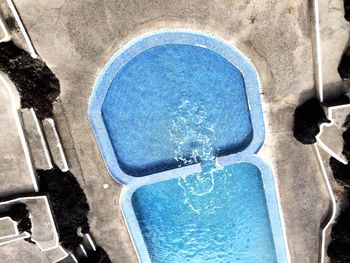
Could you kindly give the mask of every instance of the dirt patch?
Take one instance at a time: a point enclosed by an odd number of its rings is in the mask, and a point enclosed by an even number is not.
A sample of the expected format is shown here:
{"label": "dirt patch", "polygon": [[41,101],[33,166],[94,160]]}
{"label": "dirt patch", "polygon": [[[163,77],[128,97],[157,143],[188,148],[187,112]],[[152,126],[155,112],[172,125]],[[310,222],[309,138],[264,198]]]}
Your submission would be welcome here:
{"label": "dirt patch", "polygon": [[348,47],[342,56],[342,57],[338,66],[338,72],[341,78],[344,79],[349,79],[350,77],[350,47]]}
{"label": "dirt patch", "polygon": [[9,213],[10,218],[15,221],[17,222],[17,226],[18,230],[20,233],[25,232],[32,234],[31,230],[32,226],[31,219],[30,221],[29,215],[29,211],[24,203],[18,203],[11,206]]}
{"label": "dirt patch", "polygon": [[[332,240],[328,247],[327,253],[330,258],[332,263],[337,263],[350,262],[350,211],[349,200],[350,172],[350,163],[345,165],[332,157],[330,160],[330,166],[333,173],[334,177],[339,184],[345,186],[346,197],[343,206],[335,224],[334,224],[332,228],[331,235]],[[350,152],[350,134],[349,117],[347,117],[347,130],[343,134],[344,144],[343,153],[349,160]]]}
{"label": "dirt patch", "polygon": [[87,253],[88,257],[80,259],[79,260],[80,263],[111,263],[111,261],[104,249],[100,247],[98,247],[97,246],[96,251],[90,252]]}
{"label": "dirt patch", "polygon": [[344,12],[345,10],[344,17],[345,19],[350,22],[350,1],[348,0],[344,0]]}
{"label": "dirt patch", "polygon": [[317,98],[311,98],[301,105],[296,108],[294,114],[294,119],[293,136],[299,141],[304,144],[312,144],[316,142],[316,135],[320,132],[319,125],[325,122],[331,122],[327,118],[321,105]]}
{"label": "dirt patch", "polygon": [[0,70],[7,74],[10,79],[14,84],[19,92],[21,99],[21,104],[22,108],[33,108],[35,111],[39,119],[43,119],[48,117],[52,117],[52,104],[57,98],[60,92],[60,86],[59,81],[42,59],[34,59],[27,52],[15,45],[13,41],[6,42],[0,43]]}
{"label": "dirt patch", "polygon": [[85,194],[74,176],[69,171],[63,172],[57,167],[50,170],[36,170],[40,180],[40,192],[46,193],[49,199],[57,226],[59,234],[60,243],[66,248],[72,251],[74,251],[82,241],[79,231],[82,233],[88,233],[90,229],[87,216],[89,208]]}
{"label": "dirt patch", "polygon": [[[89,211],[89,206],[85,195],[77,180],[70,171],[63,172],[58,168],[56,167],[49,170],[36,170],[40,180],[40,192],[46,193],[50,202],[53,212],[56,224],[58,229],[59,239],[62,246],[71,251],[75,251],[84,239],[80,235],[89,233],[90,228],[87,216]],[[86,263],[111,263],[111,261],[103,248],[97,246],[96,251],[88,251],[87,257],[79,258],[79,262]]]}
{"label": "dirt patch", "polygon": [[341,263],[350,262],[350,217],[349,194],[349,188],[346,188],[347,194],[347,199],[336,222],[332,228],[331,236],[332,240],[328,248],[327,254],[330,258],[332,263]]}
{"label": "dirt patch", "polygon": [[333,173],[333,175],[337,182],[341,185],[350,187],[350,166],[349,164],[345,165],[334,158],[332,156],[330,159],[330,166]]}

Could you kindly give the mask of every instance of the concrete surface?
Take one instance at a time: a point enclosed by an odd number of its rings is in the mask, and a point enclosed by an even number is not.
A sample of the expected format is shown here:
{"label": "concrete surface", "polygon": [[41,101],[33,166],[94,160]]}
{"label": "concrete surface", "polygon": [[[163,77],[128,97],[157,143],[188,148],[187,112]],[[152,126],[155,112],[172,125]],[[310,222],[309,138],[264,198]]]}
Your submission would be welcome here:
{"label": "concrete surface", "polygon": [[3,262],[34,263],[43,263],[54,262],[50,260],[51,256],[41,252],[39,248],[33,244],[32,244],[21,239],[10,243],[3,247],[0,247],[0,253],[1,259],[5,261]]}
{"label": "concrete surface", "polygon": [[324,86],[324,99],[336,97],[342,92],[342,81],[337,70],[339,62],[344,51],[348,44],[349,34],[350,29],[349,24],[344,18],[343,0],[326,0],[322,1],[319,1],[320,15],[320,32],[321,44],[323,76]]}
{"label": "concrete surface", "polygon": [[0,41],[3,41],[4,40],[6,36],[6,31],[4,30],[6,30],[3,25],[4,25],[3,20],[1,14],[0,15]]}
{"label": "concrete surface", "polygon": [[[42,196],[40,197],[18,198],[10,201],[0,202],[0,213],[6,213],[11,207],[11,206],[17,203],[22,203],[26,204],[27,208],[30,212],[30,217],[32,224],[32,239],[36,241],[43,250],[46,250],[55,247],[57,244],[58,238],[56,228],[51,219],[51,212],[47,205],[47,196]],[[6,250],[6,245],[0,248],[0,250]]]}
{"label": "concrete surface", "polygon": [[10,36],[16,43],[18,45],[29,52],[29,50],[27,46],[24,38],[22,34],[20,34],[20,30],[19,27],[16,22],[8,5],[6,0],[3,1],[0,1],[0,15],[2,16],[7,27],[7,29],[8,33],[12,36]]}
{"label": "concrete surface", "polygon": [[9,37],[9,35],[7,27],[3,17],[0,12],[0,42],[4,41],[8,41]]}
{"label": "concrete surface", "polygon": [[34,191],[32,182],[22,146],[20,140],[12,109],[10,97],[6,88],[5,88],[0,81],[0,168],[0,197],[3,197],[19,193],[29,193]]}
{"label": "concrete surface", "polygon": [[320,146],[325,150],[331,151],[330,154],[338,160],[346,164],[347,163],[347,159],[346,158],[342,153],[344,144],[344,139],[343,141],[342,135],[344,131],[336,126],[337,125],[325,126],[327,125],[323,126],[322,132],[318,138],[317,141]]}
{"label": "concrete surface", "polygon": [[33,161],[33,164],[36,169],[48,169],[52,168],[51,158],[50,158],[48,150],[46,141],[44,139],[43,132],[38,120],[33,109],[23,109],[22,112],[23,128],[25,132],[28,143],[30,147],[30,150]]}
{"label": "concrete surface", "polygon": [[338,160],[345,164],[349,163],[348,162],[347,158],[342,154],[344,145],[344,141],[342,135],[346,130],[347,126],[346,122],[348,122],[347,118],[350,113],[350,104],[345,105],[337,106],[327,108],[326,113],[327,111],[327,117],[332,123],[325,123],[321,124],[320,129],[320,133],[316,137],[318,143],[320,147],[321,147],[331,155]]}
{"label": "concrete surface", "polygon": [[[0,202],[0,214],[6,214],[13,204],[22,203],[26,204],[28,210],[30,211],[29,216],[32,222],[31,235],[32,240],[36,242],[36,244],[31,244],[31,247],[23,246],[23,243],[29,243],[22,239],[0,246],[0,252],[1,258],[13,258],[17,260],[14,262],[53,262],[52,259],[56,260],[65,256],[64,250],[58,245],[58,236],[56,227],[51,217],[51,209],[48,207],[47,196],[37,196],[33,197],[19,198],[13,200]],[[19,245],[18,250],[22,247],[30,249],[33,253],[33,257],[27,255],[28,251],[17,251],[19,256],[23,254],[23,258],[19,257],[17,258],[9,253],[13,253],[13,249],[15,249],[14,244]],[[45,260],[38,261],[34,261],[36,256],[45,258]],[[32,248],[34,247],[38,249],[38,250]],[[44,254],[42,255],[36,255],[38,254]]]}
{"label": "concrete surface", "polygon": [[4,237],[13,236],[17,234],[16,231],[17,226],[16,222],[12,221],[11,218],[7,217],[2,217],[4,218],[0,218],[0,244]]}
{"label": "concrete surface", "polygon": [[46,118],[48,119],[43,120],[42,124],[47,143],[49,147],[52,158],[52,160],[57,166],[59,168],[64,172],[69,170],[64,151],[63,150],[60,137],[58,134],[56,129],[54,120],[50,118]]}
{"label": "concrete surface", "polygon": [[[256,66],[262,82],[262,98],[266,121],[267,131],[266,141],[262,154],[270,162],[278,182],[292,262],[319,262],[320,223],[328,210],[328,198],[319,168],[311,146],[304,146],[294,140],[291,133],[293,112],[297,104],[314,94],[314,76],[312,56],[312,48],[307,1],[252,0],[222,1],[197,0],[189,1],[152,0],[148,1],[127,1],[117,0],[103,1],[91,0],[81,1],[49,0],[14,0],[19,12],[37,51],[61,81],[61,106],[56,111],[55,121],[73,172],[86,193],[91,209],[89,217],[96,242],[106,250],[113,262],[129,263],[137,260],[117,203],[122,186],[113,181],[106,170],[87,118],[87,108],[92,89],[99,72],[111,56],[127,42],[140,34],[166,27],[172,28],[177,27],[199,30],[223,38],[236,46],[248,56]],[[13,255],[0,252],[0,257],[7,258]]]}

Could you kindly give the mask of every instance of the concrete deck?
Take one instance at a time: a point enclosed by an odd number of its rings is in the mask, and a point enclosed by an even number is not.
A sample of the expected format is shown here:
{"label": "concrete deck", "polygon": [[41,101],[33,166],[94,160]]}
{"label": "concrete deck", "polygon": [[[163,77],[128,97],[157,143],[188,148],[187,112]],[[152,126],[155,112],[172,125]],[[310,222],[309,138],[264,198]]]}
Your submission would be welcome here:
{"label": "concrete deck", "polygon": [[[317,263],[319,258],[320,225],[328,209],[329,200],[316,159],[311,146],[303,146],[292,138],[292,117],[296,105],[314,93],[314,76],[312,56],[312,47],[307,2],[300,0],[293,1],[263,0],[212,1],[206,0],[184,1],[157,0],[145,1],[113,1],[15,0],[18,10],[38,52],[61,81],[61,107],[57,107],[55,111],[58,130],[62,139],[72,172],[76,175],[88,198],[91,209],[89,216],[93,234],[97,243],[107,251],[112,261],[124,263],[137,261],[117,203],[122,186],[115,183],[106,170],[87,118],[87,107],[94,83],[99,72],[111,56],[128,41],[141,34],[164,27],[178,27],[198,30],[221,37],[236,46],[248,56],[256,66],[262,82],[262,97],[267,129],[267,139],[261,156],[269,160],[278,182],[292,262]],[[0,257],[7,259],[12,255],[0,251]]]}
{"label": "concrete deck", "polygon": [[0,243],[1,243],[3,239],[7,237],[16,235],[17,234],[16,231],[17,227],[16,222],[12,221],[10,217],[3,217],[1,218],[0,219]]}
{"label": "concrete deck", "polygon": [[[65,256],[64,250],[59,246],[57,230],[53,220],[46,196],[34,196],[36,197],[18,198],[13,200],[0,202],[0,214],[6,214],[13,204],[22,203],[26,204],[27,208],[30,212],[29,216],[32,224],[31,232],[32,232],[31,236],[32,240],[36,242],[36,245],[30,243],[30,247],[23,245],[22,243],[29,243],[22,239],[17,240],[10,243],[6,243],[0,246],[0,252],[1,258],[11,259],[13,258],[17,262],[53,262],[48,259],[57,260]],[[12,254],[15,248],[14,244],[17,245],[19,250],[21,247],[30,249],[30,251],[19,251],[13,255]],[[43,261],[33,261],[36,260],[29,255],[26,254],[32,251],[34,257],[43,258],[47,259]],[[18,239],[19,236],[14,236],[12,240]]]}
{"label": "concrete deck", "polygon": [[14,117],[9,93],[0,81],[0,155],[0,196],[3,197],[19,193],[27,193],[34,192],[33,185],[23,150]]}
{"label": "concrete deck", "polygon": [[349,37],[349,23],[344,18],[343,0],[328,0],[324,1],[319,1],[320,15],[320,29],[322,60],[322,73],[324,84],[324,99],[330,99],[342,93],[342,81],[337,70],[340,59],[348,43]]}

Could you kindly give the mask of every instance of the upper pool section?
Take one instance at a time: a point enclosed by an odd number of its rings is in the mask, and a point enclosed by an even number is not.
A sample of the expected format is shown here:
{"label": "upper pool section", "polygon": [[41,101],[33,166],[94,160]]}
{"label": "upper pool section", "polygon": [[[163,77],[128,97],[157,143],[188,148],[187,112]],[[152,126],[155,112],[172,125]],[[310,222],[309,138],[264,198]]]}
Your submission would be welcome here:
{"label": "upper pool section", "polygon": [[115,179],[127,184],[134,178],[173,169],[178,167],[207,161],[214,156],[225,156],[239,152],[254,153],[261,147],[264,137],[264,128],[259,95],[259,82],[255,69],[248,59],[238,50],[224,42],[210,36],[192,32],[178,30],[174,31],[163,31],[141,37],[130,43],[113,57],[102,71],[94,88],[89,107],[89,116],[101,151],[110,172]]}

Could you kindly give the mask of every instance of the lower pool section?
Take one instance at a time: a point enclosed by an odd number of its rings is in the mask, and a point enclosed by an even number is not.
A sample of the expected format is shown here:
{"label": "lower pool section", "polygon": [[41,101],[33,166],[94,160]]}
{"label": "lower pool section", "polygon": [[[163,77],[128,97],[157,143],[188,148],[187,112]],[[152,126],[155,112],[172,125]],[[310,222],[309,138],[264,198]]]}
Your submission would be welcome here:
{"label": "lower pool section", "polygon": [[273,178],[265,174],[265,180],[260,168],[253,163],[242,162],[221,167],[217,167],[187,176],[181,176],[153,183],[148,183],[135,187],[131,192],[123,194],[125,203],[125,196],[129,196],[128,206],[122,205],[124,215],[130,224],[129,228],[141,262],[208,262],[213,263],[218,262],[266,263],[287,262],[283,240],[276,196],[266,191],[264,186],[273,183]]}

